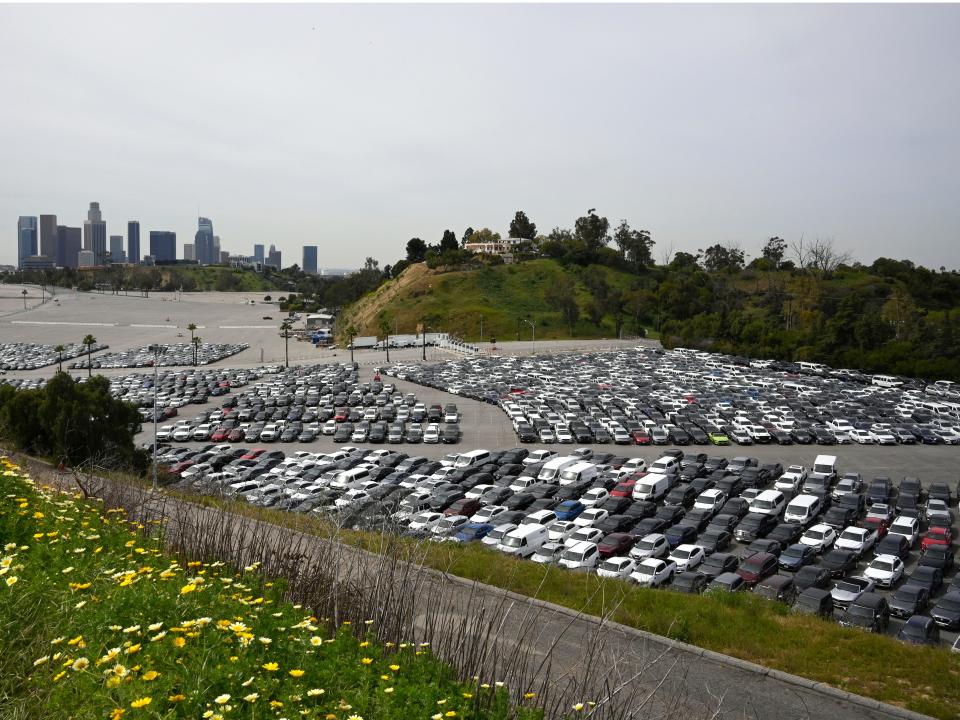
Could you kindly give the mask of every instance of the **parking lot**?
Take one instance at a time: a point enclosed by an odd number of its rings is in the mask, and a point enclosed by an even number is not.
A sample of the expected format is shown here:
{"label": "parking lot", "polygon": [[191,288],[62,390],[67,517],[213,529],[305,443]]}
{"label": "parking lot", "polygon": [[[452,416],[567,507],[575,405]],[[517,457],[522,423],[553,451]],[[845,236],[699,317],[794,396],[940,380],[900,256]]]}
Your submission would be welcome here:
{"label": "parking lot", "polygon": [[56,364],[61,361],[67,361],[86,354],[88,350],[92,353],[104,350],[107,346],[102,343],[93,343],[89,348],[85,345],[78,343],[65,344],[62,351],[57,351],[54,345],[35,343],[10,342],[0,344],[0,369],[7,371],[29,371],[48,367]]}
{"label": "parking lot", "polygon": [[[195,346],[188,343],[176,343],[162,345],[159,355],[155,354],[149,346],[115,352],[101,353],[90,359],[89,364],[93,369],[151,367],[158,359],[161,366],[165,367],[198,365],[202,366],[214,363],[237,354],[247,349],[247,344],[219,344],[200,342]],[[88,365],[87,358],[69,364],[69,369],[86,369]]]}

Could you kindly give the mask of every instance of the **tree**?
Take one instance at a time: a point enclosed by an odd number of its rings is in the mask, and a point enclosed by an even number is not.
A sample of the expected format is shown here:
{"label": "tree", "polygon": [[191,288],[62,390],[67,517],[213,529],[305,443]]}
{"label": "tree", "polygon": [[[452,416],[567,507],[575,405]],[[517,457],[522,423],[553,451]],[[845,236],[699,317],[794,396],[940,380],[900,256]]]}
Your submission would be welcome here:
{"label": "tree", "polygon": [[797,262],[797,266],[812,273],[816,276],[823,277],[831,275],[839,265],[849,262],[850,257],[848,253],[842,253],[834,248],[832,240],[818,239],[807,243],[803,237],[792,247]]}
{"label": "tree", "polygon": [[469,227],[464,231],[461,242],[461,247],[465,245],[469,242],[472,242],[471,238],[475,230],[471,227]]}
{"label": "tree", "polygon": [[292,330],[292,323],[288,320],[284,320],[281,325],[281,329],[280,336],[284,338],[285,342],[285,367],[289,369],[289,338],[293,335]]}
{"label": "tree", "polygon": [[59,344],[54,347],[54,351],[58,353],[58,372],[62,372],[62,355],[65,349],[65,347],[61,344]]}
{"label": "tree", "polygon": [[576,288],[573,280],[568,274],[563,274],[554,282],[548,285],[544,292],[544,299],[546,303],[559,311],[568,327],[569,335],[573,337],[573,327],[579,318],[580,310],[576,300]]}
{"label": "tree", "polygon": [[648,231],[644,230],[640,231],[632,230],[626,220],[622,220],[614,232],[613,239],[622,257],[631,263],[635,272],[639,272],[645,267],[653,264],[652,250],[653,242]]}
{"label": "tree", "polygon": [[351,356],[351,366],[354,361],[354,354],[353,339],[358,335],[358,330],[356,326],[352,323],[347,325],[344,331],[347,336],[349,340],[349,345]]}
{"label": "tree", "polygon": [[785,240],[779,237],[772,237],[767,241],[762,250],[762,256],[767,262],[770,269],[775,270],[780,269],[782,263],[788,246]]}
{"label": "tree", "polygon": [[482,228],[475,231],[471,234],[470,243],[496,243],[501,241],[501,235],[488,228]]}
{"label": "tree", "polygon": [[391,324],[391,320],[386,311],[381,311],[378,317],[378,327],[383,338],[384,345],[386,352],[386,360],[388,364],[390,362],[389,353],[389,341]]}
{"label": "tree", "polygon": [[724,271],[731,272],[740,270],[744,267],[745,259],[743,251],[736,246],[731,244],[724,245],[718,243],[701,251],[704,269],[712,273]]}
{"label": "tree", "polygon": [[[195,330],[197,329],[197,325],[191,322],[187,327],[191,335],[191,342],[193,345]],[[196,346],[194,343],[193,348],[193,365],[196,366],[197,364],[197,355]]]}
{"label": "tree", "polygon": [[588,252],[595,253],[610,242],[609,229],[609,222],[607,218],[598,216],[592,207],[586,214],[575,221],[575,237],[584,244]]}
{"label": "tree", "polygon": [[444,231],[439,248],[441,253],[452,250],[457,250],[459,246],[455,233],[448,229]]}
{"label": "tree", "polygon": [[531,240],[536,239],[536,225],[530,221],[525,212],[518,210],[515,215],[509,226],[509,237]]}
{"label": "tree", "polygon": [[92,377],[92,362],[91,360],[92,346],[98,342],[92,334],[86,334],[81,343],[87,347],[88,363],[88,377]]}
{"label": "tree", "polygon": [[414,237],[408,241],[406,247],[406,258],[408,262],[413,263],[423,262],[425,259],[427,248],[426,244],[422,239]]}

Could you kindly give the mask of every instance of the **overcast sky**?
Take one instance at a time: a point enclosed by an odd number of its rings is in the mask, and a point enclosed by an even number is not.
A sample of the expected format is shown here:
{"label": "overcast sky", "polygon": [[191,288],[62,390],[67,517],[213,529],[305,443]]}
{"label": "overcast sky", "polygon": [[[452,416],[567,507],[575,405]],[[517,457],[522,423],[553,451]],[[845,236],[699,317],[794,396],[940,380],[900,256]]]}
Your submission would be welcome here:
{"label": "overcast sky", "polygon": [[882,255],[913,260],[930,267],[960,268],[960,6],[580,6],[574,5],[262,6],[1,6],[0,15],[0,213],[8,241],[0,245],[0,263],[16,263],[16,216],[55,213],[60,224],[81,226],[90,200],[100,201],[109,234],[126,234],[126,220],[140,219],[143,251],[149,229],[176,230],[179,250],[194,238],[197,212],[210,217],[225,249],[250,254],[256,241],[280,247],[285,265],[301,261],[302,244],[319,244],[321,267],[354,267],[370,255],[387,264],[401,257],[410,236],[438,243],[444,228],[489,227],[504,234],[515,210],[524,209],[542,232],[569,226],[588,209],[652,232],[659,258],[665,248],[692,251],[717,242],[737,242],[753,257],[769,236],[827,238],[867,263]]}

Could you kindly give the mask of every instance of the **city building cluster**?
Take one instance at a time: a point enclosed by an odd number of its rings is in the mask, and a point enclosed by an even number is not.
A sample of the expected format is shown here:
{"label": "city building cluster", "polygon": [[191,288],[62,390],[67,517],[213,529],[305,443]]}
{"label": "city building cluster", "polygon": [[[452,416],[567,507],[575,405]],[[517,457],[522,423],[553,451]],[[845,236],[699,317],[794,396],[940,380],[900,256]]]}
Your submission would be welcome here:
{"label": "city building cluster", "polygon": [[[178,257],[177,232],[166,230],[150,230],[147,237],[148,245],[141,252],[141,232],[139,220],[127,221],[126,243],[122,234],[107,235],[107,227],[98,202],[91,202],[82,228],[58,224],[57,215],[20,216],[17,225],[17,268],[23,270],[37,270],[59,268],[91,268],[117,264],[163,265],[180,263],[242,267],[260,271],[267,267],[282,269],[282,254],[273,244],[265,251],[265,244],[255,244],[252,255],[233,254],[221,247],[220,237],[214,233],[212,220],[204,217],[198,217],[198,228],[191,243],[185,243]],[[318,247],[313,245],[303,247],[302,271],[314,274],[318,273]]]}

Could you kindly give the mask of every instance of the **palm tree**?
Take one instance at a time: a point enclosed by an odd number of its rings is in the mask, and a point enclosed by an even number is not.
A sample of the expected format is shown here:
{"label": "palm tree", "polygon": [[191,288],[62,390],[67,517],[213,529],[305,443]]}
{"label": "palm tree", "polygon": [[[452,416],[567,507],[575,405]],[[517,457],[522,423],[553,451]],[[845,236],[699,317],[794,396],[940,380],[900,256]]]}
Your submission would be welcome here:
{"label": "palm tree", "polygon": [[87,334],[83,339],[82,344],[87,347],[88,363],[88,377],[92,377],[92,364],[91,360],[92,346],[98,342],[92,334]]}
{"label": "palm tree", "polygon": [[292,326],[290,320],[283,320],[281,327],[281,335],[285,340],[285,367],[289,369],[289,339],[292,335],[291,328]]}
{"label": "palm tree", "polygon": [[64,345],[59,344],[54,347],[54,351],[58,352],[58,372],[62,372],[62,354],[65,349]]}
{"label": "palm tree", "polygon": [[345,328],[345,332],[349,339],[349,344],[351,355],[351,366],[354,361],[354,355],[353,340],[358,335],[358,331],[355,325],[351,323]]}
{"label": "palm tree", "polygon": [[187,327],[191,334],[191,344],[193,344],[193,365],[196,366],[197,364],[197,347],[194,341],[194,333],[198,326],[194,323],[190,323]]}
{"label": "palm tree", "polygon": [[380,314],[378,323],[379,329],[384,338],[384,346],[386,350],[386,360],[388,364],[390,362],[389,355],[389,339],[390,335],[389,332],[391,323],[389,318],[385,312]]}

